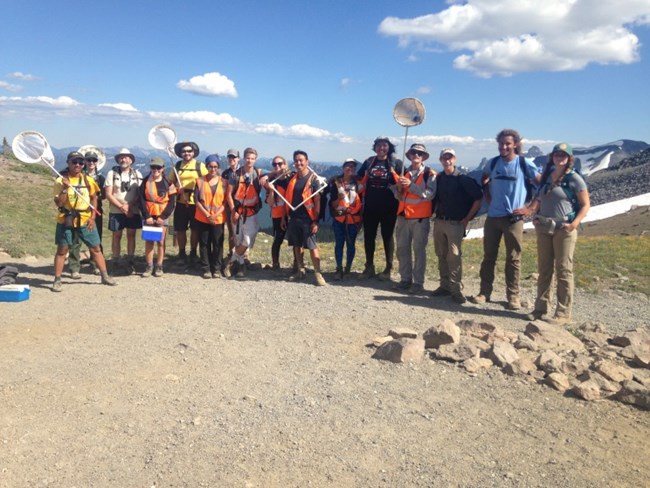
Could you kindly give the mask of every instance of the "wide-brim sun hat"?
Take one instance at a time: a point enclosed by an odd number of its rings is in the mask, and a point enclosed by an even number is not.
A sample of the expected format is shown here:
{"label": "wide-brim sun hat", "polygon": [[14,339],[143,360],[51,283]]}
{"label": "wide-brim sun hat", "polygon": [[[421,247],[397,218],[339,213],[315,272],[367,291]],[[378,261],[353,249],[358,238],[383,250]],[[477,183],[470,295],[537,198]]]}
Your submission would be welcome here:
{"label": "wide-brim sun hat", "polygon": [[395,152],[396,146],[396,145],[392,143],[388,136],[377,136],[373,142],[372,149],[374,151],[377,144],[377,143],[382,142],[386,142],[389,146],[389,153],[391,153]]}
{"label": "wide-brim sun hat", "polygon": [[194,142],[181,142],[174,145],[174,152],[178,157],[182,157],[182,152],[183,147],[188,146],[192,147],[194,155],[195,158],[199,156],[199,149],[198,145]]}
{"label": "wide-brim sun hat", "polygon": [[563,152],[569,155],[569,156],[573,156],[573,149],[571,145],[567,143],[563,142],[557,144],[553,147],[552,154],[556,152]]}
{"label": "wide-brim sun hat", "polygon": [[406,157],[410,160],[412,152],[417,151],[423,153],[424,155],[422,160],[425,161],[430,157],[429,153],[424,145],[420,143],[413,143],[409,149],[406,153]]}
{"label": "wide-brim sun hat", "polygon": [[115,161],[119,163],[119,158],[123,156],[129,156],[132,160],[134,163],[136,159],[133,153],[132,154],[128,148],[123,148],[114,156]]}

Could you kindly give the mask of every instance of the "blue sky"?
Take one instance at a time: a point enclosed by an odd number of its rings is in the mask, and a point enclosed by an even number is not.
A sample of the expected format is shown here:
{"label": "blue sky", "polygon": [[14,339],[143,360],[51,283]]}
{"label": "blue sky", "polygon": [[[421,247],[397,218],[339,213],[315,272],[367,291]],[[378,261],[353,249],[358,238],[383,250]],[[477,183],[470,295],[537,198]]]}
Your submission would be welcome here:
{"label": "blue sky", "polygon": [[10,140],[22,130],[40,130],[54,147],[90,145],[148,147],[147,132],[156,123],[170,123],[181,140],[195,140],[203,150],[224,154],[229,147],[255,146],[262,156],[289,155],[296,149],[305,149],[314,161],[340,162],[349,157],[363,159],[371,154],[371,143],[377,135],[390,135],[402,154],[404,131],[392,118],[393,106],[402,97],[418,97],[428,110],[425,123],[409,130],[409,142],[425,142],[435,161],[442,147],[455,147],[461,164],[474,167],[482,157],[496,154],[495,134],[504,127],[517,128],[525,138],[527,147],[534,144],[548,150],[561,139],[583,147],[624,138],[650,141],[650,98],[647,87],[650,76],[650,0],[471,0],[467,1],[375,0],[371,2],[334,0],[219,1],[49,1],[23,0],[3,5],[0,33],[0,134]]}

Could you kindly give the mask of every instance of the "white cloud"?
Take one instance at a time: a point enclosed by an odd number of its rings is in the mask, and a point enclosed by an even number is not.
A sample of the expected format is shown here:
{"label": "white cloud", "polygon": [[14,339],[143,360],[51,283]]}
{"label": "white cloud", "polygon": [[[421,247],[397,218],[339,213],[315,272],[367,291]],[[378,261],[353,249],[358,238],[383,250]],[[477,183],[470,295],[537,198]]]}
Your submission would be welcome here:
{"label": "white cloud", "polygon": [[79,102],[67,96],[61,96],[57,98],[53,98],[45,96],[31,96],[27,97],[0,97],[0,103],[8,105],[12,105],[33,106],[35,105],[57,107],[71,107],[79,105]]}
{"label": "white cloud", "polygon": [[12,92],[17,92],[22,90],[23,88],[22,86],[13,84],[0,80],[0,89],[3,89]]}
{"label": "white cloud", "polygon": [[340,89],[342,90],[346,90],[351,82],[351,79],[349,78],[342,78],[340,82]]}
{"label": "white cloud", "polygon": [[138,110],[132,105],[128,103],[123,103],[119,102],[121,103],[104,103],[97,105],[100,107],[106,107],[113,108],[117,110],[129,112],[138,112]]}
{"label": "white cloud", "polygon": [[427,86],[420,86],[422,87],[418,87],[415,94],[422,95],[430,94],[432,90],[431,87]]}
{"label": "white cloud", "polygon": [[241,121],[238,119],[227,113],[218,114],[210,111],[195,111],[191,112],[147,112],[153,119],[159,119],[172,120],[200,124],[226,126],[231,126],[235,127],[241,125]]}
{"label": "white cloud", "polygon": [[24,81],[33,81],[39,79],[35,76],[30,74],[26,74],[19,71],[17,71],[7,75],[8,78],[21,80]]}
{"label": "white cloud", "polygon": [[183,79],[177,83],[177,87],[182,90],[190,92],[195,94],[207,96],[224,96],[236,98],[238,97],[234,82],[218,72],[211,72],[203,75],[194,76],[188,81]]}
{"label": "white cloud", "polygon": [[305,124],[297,124],[289,126],[284,126],[277,123],[268,123],[266,124],[257,124],[253,127],[253,131],[260,134],[275,135],[283,137],[293,137],[301,139],[310,139],[334,141],[348,143],[352,142],[352,138],[341,133],[335,133]]}
{"label": "white cloud", "polygon": [[[472,72],[483,77],[497,75],[508,76],[518,72],[537,71],[562,71],[579,70],[591,63],[604,64],[616,63],[627,64],[638,61],[640,44],[638,37],[631,31],[634,27],[650,24],[650,0],[619,0],[612,2],[597,0],[547,0],[543,2],[515,0],[467,0],[463,5],[454,3],[441,12],[408,19],[386,17],[377,28],[381,34],[397,37],[400,47],[413,46],[414,51],[423,52],[437,51],[442,45],[451,52],[462,52],[454,61],[454,67]],[[414,53],[409,53],[409,60],[418,59]]]}

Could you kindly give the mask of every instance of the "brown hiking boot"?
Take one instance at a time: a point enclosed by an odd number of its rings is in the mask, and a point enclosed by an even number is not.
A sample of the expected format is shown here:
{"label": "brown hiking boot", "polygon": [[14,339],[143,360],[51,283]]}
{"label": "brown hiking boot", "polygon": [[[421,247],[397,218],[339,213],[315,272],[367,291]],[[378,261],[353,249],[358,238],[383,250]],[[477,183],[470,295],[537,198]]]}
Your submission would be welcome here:
{"label": "brown hiking boot", "polygon": [[317,287],[318,286],[325,286],[326,284],[326,282],[323,276],[320,272],[315,271],[314,274]]}
{"label": "brown hiking boot", "polygon": [[469,297],[469,301],[472,303],[477,304],[484,304],[488,302],[490,302],[490,297],[481,293],[475,296]]}

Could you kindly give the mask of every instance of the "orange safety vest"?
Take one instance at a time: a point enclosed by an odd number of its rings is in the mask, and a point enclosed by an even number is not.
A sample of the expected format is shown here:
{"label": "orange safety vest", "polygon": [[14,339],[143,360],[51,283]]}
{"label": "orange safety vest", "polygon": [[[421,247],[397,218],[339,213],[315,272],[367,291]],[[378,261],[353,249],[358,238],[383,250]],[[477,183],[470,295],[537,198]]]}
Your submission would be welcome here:
{"label": "orange safety vest", "polygon": [[[281,218],[286,215],[285,202],[275,193],[273,193],[273,203],[271,206],[271,218]],[[286,198],[286,189],[279,186],[275,186],[275,188],[282,196]]]}
{"label": "orange safety vest", "polygon": [[160,217],[164,211],[169,201],[169,196],[177,193],[174,185],[169,184],[169,190],[162,195],[158,194],[158,190],[156,181],[149,177],[145,182],[145,189],[144,194],[146,207],[149,214],[152,218]]}
{"label": "orange safety vest", "polygon": [[[225,219],[225,208],[218,215],[217,214],[219,207],[224,206],[224,197],[223,182],[221,177],[219,177],[216,190],[213,194],[211,186],[208,182],[207,176],[205,176],[196,181],[200,201],[210,215],[217,215],[216,221],[215,224],[223,224]],[[212,225],[212,223],[197,206],[195,212],[195,220]]]}
{"label": "orange safety vest", "polygon": [[241,215],[248,216],[254,215],[258,213],[262,205],[259,195],[261,190],[259,182],[259,178],[260,174],[255,167],[251,176],[251,182],[246,184],[243,172],[237,171],[240,173],[236,184],[236,190],[233,197],[237,204],[238,209],[237,210]]}
{"label": "orange safety vest", "polygon": [[361,215],[362,203],[360,195],[363,191],[363,183],[357,184],[357,189],[353,202],[346,201],[342,193],[346,193],[348,197],[350,192],[345,190],[345,186],[341,179],[337,178],[335,182],[339,195],[336,207],[334,210],[334,218],[339,222],[347,224],[355,224],[360,223],[362,219]]}
{"label": "orange safety vest", "polygon": [[[403,216],[407,219],[414,219],[431,218],[433,211],[433,204],[432,200],[428,200],[408,191],[400,196],[397,214]],[[425,167],[412,185],[415,185],[419,188],[424,191],[426,188],[425,174],[428,173],[430,178],[435,176],[435,172]],[[407,177],[411,179],[410,171]]]}
{"label": "orange safety vest", "polygon": [[[291,203],[293,202],[293,194],[296,183],[298,178],[298,174],[295,174],[290,180],[287,186],[285,197],[288,202]],[[315,207],[313,198],[305,202],[304,206],[309,216],[312,221],[316,221],[317,217],[315,213]],[[303,201],[312,195],[311,187],[311,183],[313,178],[313,173],[310,173],[307,181],[303,189],[302,196]]]}

